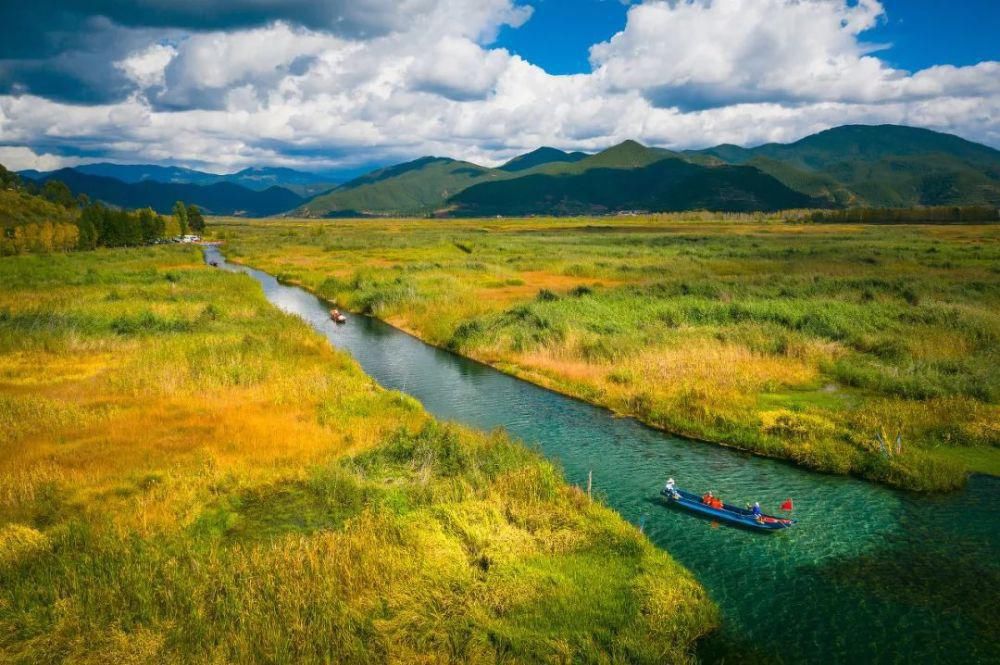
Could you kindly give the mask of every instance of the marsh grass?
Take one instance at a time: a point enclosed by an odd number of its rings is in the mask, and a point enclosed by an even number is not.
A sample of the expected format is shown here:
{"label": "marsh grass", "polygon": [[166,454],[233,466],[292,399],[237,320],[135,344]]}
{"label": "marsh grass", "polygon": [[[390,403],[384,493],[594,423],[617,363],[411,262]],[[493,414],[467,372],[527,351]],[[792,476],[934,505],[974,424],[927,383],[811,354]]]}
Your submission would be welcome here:
{"label": "marsh grass", "polygon": [[[379,388],[347,355],[335,351],[303,322],[272,309],[251,279],[207,268],[194,248],[162,247],[0,260],[0,584],[0,660],[7,662],[276,662],[679,662],[689,660],[693,642],[717,625],[717,611],[691,576],[615,514],[564,483],[558,469],[500,433],[486,435],[433,421],[411,397]],[[376,275],[367,293],[400,293],[403,300],[381,299],[388,312],[413,295]]]}
{"label": "marsh grass", "polygon": [[[959,487],[969,471],[1000,473],[1000,371],[1000,298],[998,226],[815,225],[778,220],[714,221],[693,215],[690,222],[675,216],[610,219],[450,220],[446,222],[407,220],[242,222],[219,219],[215,228],[235,256],[259,268],[284,275],[343,306],[371,313],[426,339],[546,386],[625,412],[672,431],[785,458],[825,471],[854,474],[910,489],[935,490]],[[888,457],[878,448],[875,435],[885,429],[906,441],[905,453]]]}

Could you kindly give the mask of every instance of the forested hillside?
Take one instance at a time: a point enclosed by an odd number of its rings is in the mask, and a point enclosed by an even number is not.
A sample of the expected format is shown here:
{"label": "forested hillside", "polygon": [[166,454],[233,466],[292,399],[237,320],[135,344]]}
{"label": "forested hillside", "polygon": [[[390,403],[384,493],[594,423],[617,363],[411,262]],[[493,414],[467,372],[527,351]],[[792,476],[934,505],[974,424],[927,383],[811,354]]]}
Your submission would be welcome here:
{"label": "forested hillside", "polygon": [[601,214],[628,211],[661,212],[704,208],[717,211],[769,210],[793,207],[887,207],[1000,205],[1000,151],[954,136],[911,127],[885,126],[843,126],[815,134],[791,144],[768,144],[750,149],[726,144],[702,150],[677,152],[626,141],[593,155],[544,147],[516,157],[495,169],[445,158],[429,157],[375,171],[307,202],[295,212],[306,216],[397,215],[530,215]]}
{"label": "forested hillside", "polygon": [[85,194],[75,196],[64,182],[49,179],[40,185],[30,180],[26,181],[0,165],[0,255],[95,249],[100,246],[119,247],[146,245],[205,229],[205,219],[197,206],[175,201],[171,215],[165,218],[148,207],[132,211],[92,203]]}

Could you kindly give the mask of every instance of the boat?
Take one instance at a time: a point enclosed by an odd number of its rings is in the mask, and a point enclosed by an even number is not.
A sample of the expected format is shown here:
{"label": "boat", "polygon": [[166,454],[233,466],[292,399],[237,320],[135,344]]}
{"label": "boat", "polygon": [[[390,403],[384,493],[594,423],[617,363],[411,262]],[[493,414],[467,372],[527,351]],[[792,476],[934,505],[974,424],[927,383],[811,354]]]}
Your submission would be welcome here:
{"label": "boat", "polygon": [[758,518],[753,515],[752,511],[728,504],[723,503],[721,508],[716,508],[704,503],[701,496],[675,488],[673,490],[665,489],[660,492],[668,501],[697,514],[708,517],[718,521],[759,531],[771,532],[783,530],[793,525],[796,521],[792,519],[763,514]]}
{"label": "boat", "polygon": [[346,323],[346,317],[336,309],[330,310],[330,317],[334,322],[339,324]]}

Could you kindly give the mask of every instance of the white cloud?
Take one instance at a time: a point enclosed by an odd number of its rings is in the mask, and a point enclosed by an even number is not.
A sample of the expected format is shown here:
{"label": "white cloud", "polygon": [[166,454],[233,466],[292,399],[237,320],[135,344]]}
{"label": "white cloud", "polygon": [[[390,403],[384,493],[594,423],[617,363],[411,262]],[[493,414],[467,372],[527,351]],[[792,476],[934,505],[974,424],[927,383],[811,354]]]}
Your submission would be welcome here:
{"label": "white cloud", "polygon": [[628,138],[673,148],[784,141],[846,122],[888,122],[925,126],[1000,146],[1000,62],[987,62],[971,67],[937,66],[912,74],[888,67],[861,38],[885,13],[877,0],[702,0],[652,1],[630,8],[626,28],[591,51],[593,73],[558,77],[489,43],[502,25],[521,25],[531,13],[511,0],[405,0],[409,8],[421,7],[404,21],[379,20],[392,29],[369,38],[348,38],[280,22],[257,28],[192,34],[169,45],[151,43],[116,63],[138,88],[130,98],[117,103],[89,106],[66,105],[32,96],[0,96],[0,142],[53,152],[59,147],[99,148],[116,161],[169,161],[222,170],[257,164],[326,167],[348,162],[405,159],[427,154],[447,155],[492,164],[543,144],[594,151]]}
{"label": "white cloud", "polygon": [[141,88],[146,88],[165,85],[165,69],[177,53],[177,49],[169,44],[153,44],[147,48],[131,54],[124,59],[115,63],[116,67],[125,73],[128,78]]}
{"label": "white cloud", "polygon": [[872,103],[919,98],[934,95],[996,93],[996,68],[970,67],[921,72],[914,76],[888,66],[873,54],[878,49],[861,41],[860,35],[886,16],[879,0],[860,0],[854,5],[842,0],[682,0],[675,2],[653,1],[629,9],[627,27],[607,42],[594,45],[590,52],[596,75],[611,90],[639,90],[657,106],[697,109],[746,102],[772,102],[831,101]]}
{"label": "white cloud", "polygon": [[21,146],[0,146],[0,161],[8,170],[17,171],[32,169],[43,171],[49,171],[79,164],[81,160],[77,158],[69,158],[51,154],[38,154],[29,148]]}
{"label": "white cloud", "polygon": [[434,93],[453,100],[460,101],[483,98],[492,91],[499,77],[509,64],[510,55],[503,49],[484,50],[477,44],[465,38],[457,37],[445,37],[439,41],[422,57],[415,60],[409,71],[411,86],[415,89]]}

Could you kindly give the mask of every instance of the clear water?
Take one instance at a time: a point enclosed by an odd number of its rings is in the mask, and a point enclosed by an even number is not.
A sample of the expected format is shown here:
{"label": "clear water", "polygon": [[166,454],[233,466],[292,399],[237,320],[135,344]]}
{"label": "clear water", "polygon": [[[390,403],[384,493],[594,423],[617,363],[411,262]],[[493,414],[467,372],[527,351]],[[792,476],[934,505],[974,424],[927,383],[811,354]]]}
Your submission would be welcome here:
{"label": "clear water", "polygon": [[[440,349],[368,317],[351,316],[345,326],[331,323],[325,303],[302,289],[286,286],[264,272],[225,263],[217,249],[209,246],[205,255],[225,269],[249,274],[261,284],[270,303],[305,320],[337,346],[350,352],[381,385],[416,396],[433,415],[486,430],[500,427],[560,463],[569,482],[584,486],[588,471],[593,471],[593,491],[694,573],[723,611],[724,627],[700,646],[700,657],[707,662],[975,663],[1000,662],[1000,518],[1000,480],[974,476],[965,491],[937,497],[915,496],[848,478],[812,473],[787,464],[670,436],[577,400],[553,393]],[[714,524],[663,504],[657,495],[669,474],[683,487],[698,491],[711,488],[731,503],[759,500],[766,510],[776,511],[783,498],[793,497],[798,525],[779,534],[760,534]]]}

